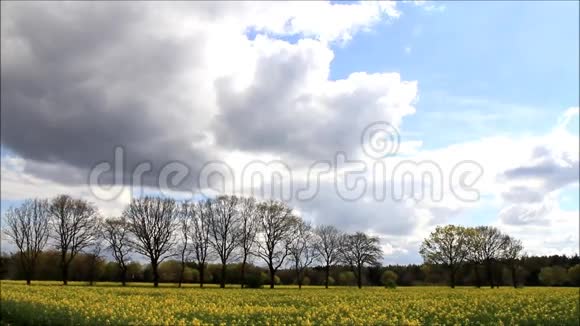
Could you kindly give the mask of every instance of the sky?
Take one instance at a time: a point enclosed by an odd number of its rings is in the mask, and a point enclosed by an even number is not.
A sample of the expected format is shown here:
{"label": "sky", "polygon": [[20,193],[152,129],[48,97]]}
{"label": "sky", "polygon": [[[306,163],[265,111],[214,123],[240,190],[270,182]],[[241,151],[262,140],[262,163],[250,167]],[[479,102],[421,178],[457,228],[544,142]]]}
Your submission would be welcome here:
{"label": "sky", "polygon": [[[300,216],[314,224],[332,224],[347,232],[363,231],[380,237],[386,263],[421,263],[418,248],[424,237],[441,224],[492,225],[521,240],[528,254],[577,254],[579,250],[579,2],[419,1],[379,2],[217,2],[175,3],[1,2],[1,213],[28,198],[49,198],[63,192],[96,203],[104,216],[118,216],[133,196],[162,195],[194,200],[225,193],[286,200]],[[150,167],[137,179],[137,170]],[[4,249],[11,245],[2,239]]]}

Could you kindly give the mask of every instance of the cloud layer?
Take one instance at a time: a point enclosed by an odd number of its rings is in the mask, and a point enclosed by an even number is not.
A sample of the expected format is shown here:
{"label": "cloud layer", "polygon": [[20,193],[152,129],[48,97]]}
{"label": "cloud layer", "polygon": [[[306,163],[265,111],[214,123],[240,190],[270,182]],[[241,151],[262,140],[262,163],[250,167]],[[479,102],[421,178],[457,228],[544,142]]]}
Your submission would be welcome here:
{"label": "cloud layer", "polygon": [[[365,2],[346,4],[288,2],[284,3],[215,2],[161,3],[2,3],[1,138],[5,154],[2,159],[2,200],[16,200],[33,196],[49,197],[62,192],[96,200],[86,187],[90,169],[101,162],[113,160],[116,146],[124,148],[123,181],[109,191],[121,194],[112,201],[97,201],[105,215],[116,215],[132,195],[120,186],[133,182],[130,177],[138,163],[150,162],[152,171],[145,174],[146,192],[159,192],[158,176],[163,166],[176,161],[188,167],[187,181],[170,190],[198,189],[196,178],[206,162],[225,161],[238,172],[251,160],[280,160],[291,166],[297,186],[306,184],[311,163],[334,158],[337,152],[345,152],[351,159],[370,160],[361,153],[361,131],[372,122],[385,121],[404,132],[404,119],[416,113],[415,105],[419,99],[420,81],[408,80],[398,72],[386,71],[376,72],[354,71],[343,79],[331,80],[330,71],[337,47],[347,47],[350,40],[380,24],[395,23],[403,15],[395,2]],[[565,189],[578,186],[578,137],[565,130],[569,120],[577,118],[577,108],[566,111],[557,127],[549,133],[523,137],[490,137],[428,150],[421,149],[421,141],[402,141],[398,157],[383,159],[391,167],[404,160],[436,162],[444,174],[444,181],[434,180],[431,186],[443,189],[442,201],[386,200],[378,202],[368,195],[353,203],[337,197],[333,178],[322,179],[318,195],[311,201],[292,201],[298,212],[315,223],[333,223],[347,231],[364,230],[380,235],[389,261],[416,262],[418,242],[438,223],[458,222],[481,207],[493,207],[499,213],[490,222],[519,233],[531,250],[541,251],[543,244],[532,240],[540,227],[562,230],[569,239],[558,248],[563,252],[577,251],[577,222],[559,207],[558,196]],[[483,167],[484,173],[476,188],[483,199],[477,202],[458,201],[447,178],[455,165],[463,160],[473,160]],[[99,181],[109,185],[116,180],[110,172]],[[387,175],[386,184],[406,184]],[[557,243],[556,233],[546,242]]]}

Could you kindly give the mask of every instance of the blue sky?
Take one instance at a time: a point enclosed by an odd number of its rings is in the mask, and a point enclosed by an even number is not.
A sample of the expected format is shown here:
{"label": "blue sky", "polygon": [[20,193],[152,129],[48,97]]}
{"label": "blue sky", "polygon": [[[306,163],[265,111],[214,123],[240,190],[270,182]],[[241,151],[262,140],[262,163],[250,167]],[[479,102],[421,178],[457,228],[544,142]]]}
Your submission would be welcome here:
{"label": "blue sky", "polygon": [[[119,214],[132,196],[126,193],[111,201],[101,201],[88,191],[87,176],[94,164],[112,159],[114,148],[120,144],[127,151],[127,171],[144,160],[159,168],[172,161],[183,162],[195,176],[204,162],[221,160],[237,171],[253,160],[274,157],[295,165],[301,182],[308,177],[302,174],[311,161],[329,159],[339,150],[360,159],[360,133],[372,122],[386,120],[398,128],[406,153],[391,159],[432,160],[443,168],[446,178],[456,162],[473,159],[485,170],[476,188],[482,196],[475,204],[449,198],[437,203],[373,202],[361,201],[349,206],[331,194],[331,183],[315,201],[291,203],[307,219],[335,224],[349,232],[363,230],[381,235],[391,262],[418,262],[417,243],[439,223],[492,224],[522,239],[529,252],[546,254],[544,241],[557,244],[559,238],[574,239],[561,245],[561,253],[578,252],[578,191],[579,19],[579,1],[534,1],[340,2],[273,2],[151,3],[138,9],[139,2],[93,4],[99,11],[86,4],[2,3],[2,140],[0,151],[2,162],[2,212],[28,197],[48,197],[64,192],[97,202],[105,215]],[[143,193],[160,193],[153,181]]]}
{"label": "blue sky", "polygon": [[[356,71],[378,72],[398,71],[405,80],[419,80],[419,100],[416,106],[417,114],[404,121],[405,131],[427,133],[431,129],[445,128],[445,135],[424,138],[425,147],[437,147],[451,142],[477,138],[486,134],[538,131],[547,131],[565,108],[578,104],[578,38],[578,1],[557,2],[531,1],[526,2],[477,1],[472,2],[436,2],[446,8],[442,11],[427,11],[410,3],[405,5],[403,13],[397,21],[378,25],[372,32],[362,33],[344,47],[337,47],[331,71],[332,78],[343,78]],[[479,104],[465,103],[453,98],[481,100]],[[472,115],[492,119],[482,125],[479,119],[468,119]],[[451,111],[468,121],[449,119]]]}
{"label": "blue sky", "polygon": [[[405,118],[402,130],[402,140],[422,139],[424,149],[434,149],[453,143],[500,135],[520,135],[550,132],[565,109],[579,104],[579,34],[578,21],[579,3],[574,1],[549,2],[545,1],[502,1],[436,2],[445,9],[429,11],[409,3],[404,5],[404,12],[398,20],[378,25],[373,31],[359,35],[345,46],[336,46],[330,75],[335,79],[344,78],[356,71],[378,72],[389,71],[399,72],[404,80],[419,80],[419,97],[414,115]],[[470,219],[472,223],[489,223],[497,216],[498,207],[483,207],[465,212],[459,220]],[[562,208],[569,211],[578,211],[578,186],[572,186],[560,195]],[[571,132],[578,133],[578,118],[568,125]]]}

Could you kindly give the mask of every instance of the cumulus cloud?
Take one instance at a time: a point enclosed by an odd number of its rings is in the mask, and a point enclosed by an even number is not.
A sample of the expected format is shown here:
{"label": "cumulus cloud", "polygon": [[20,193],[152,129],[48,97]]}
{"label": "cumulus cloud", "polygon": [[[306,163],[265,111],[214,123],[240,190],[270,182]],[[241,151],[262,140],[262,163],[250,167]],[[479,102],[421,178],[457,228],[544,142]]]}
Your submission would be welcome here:
{"label": "cumulus cloud", "polygon": [[578,158],[570,155],[572,153],[552,153],[548,148],[542,147],[534,149],[535,159],[531,164],[511,169],[505,172],[504,176],[508,179],[520,180],[525,179],[540,179],[547,191],[555,189],[577,182],[579,177],[579,163]]}
{"label": "cumulus cloud", "polygon": [[[104,160],[112,163],[117,145],[123,147],[122,184],[135,182],[129,178],[138,164],[148,161],[153,169],[144,175],[145,186],[158,186],[157,177],[165,164],[176,161],[185,165],[190,175],[178,190],[195,188],[195,177],[205,162],[223,159],[236,169],[244,166],[231,157],[235,152],[247,160],[278,158],[294,164],[302,172],[313,160],[332,159],[336,151],[359,151],[360,131],[373,121],[388,121],[397,127],[404,116],[414,113],[413,102],[417,93],[417,82],[403,80],[398,73],[375,73],[355,72],[341,80],[329,80],[330,64],[334,57],[332,46],[346,44],[356,33],[369,31],[375,24],[400,17],[395,2],[365,2],[346,4],[288,2],[284,3],[202,2],[163,4],[109,3],[29,3],[2,3],[2,146],[10,151],[2,160],[2,198],[15,200],[30,197],[50,197],[60,193],[68,193],[97,202],[107,216],[117,214],[132,194],[123,187],[119,197],[105,203],[95,198],[86,186],[90,169]],[[295,207],[323,223],[342,224],[348,230],[374,229],[383,234],[408,234],[414,227],[414,219],[405,219],[412,209],[403,205],[377,204],[357,208],[329,195],[318,204],[297,202]],[[104,185],[119,182],[111,172],[99,179]],[[390,211],[392,217],[374,225],[380,210]],[[299,40],[293,43],[279,37],[298,36]],[[117,184],[109,190],[115,194],[121,185]]]}
{"label": "cumulus cloud", "polygon": [[502,223],[513,225],[523,225],[527,224],[542,225],[548,225],[549,221],[547,218],[548,214],[553,210],[553,202],[545,202],[543,201],[538,203],[514,204],[502,209],[499,214],[499,218]]}
{"label": "cumulus cloud", "polygon": [[[174,160],[186,164],[194,179],[202,164],[232,150],[262,150],[297,155],[318,153],[338,135],[343,134],[337,146],[347,151],[357,127],[369,121],[391,117],[396,119],[413,112],[408,103],[414,96],[415,84],[402,82],[398,74],[370,75],[356,74],[344,81],[328,81],[328,71],[333,54],[327,42],[346,40],[384,18],[399,16],[394,2],[347,4],[316,3],[317,15],[312,7],[299,3],[253,5],[245,2],[197,2],[176,4],[94,3],[2,3],[2,145],[31,162],[25,165],[26,172],[49,177],[55,181],[78,184],[86,182],[87,170],[103,160],[111,160],[115,146],[124,146],[126,176],[141,162],[151,162],[153,170],[145,180],[152,186],[161,166]],[[307,39],[294,44],[264,36],[252,40],[245,34],[250,28],[269,35],[299,35]],[[357,111],[361,121],[347,132],[347,111]],[[67,167],[67,171],[52,169],[54,173],[46,173],[49,164]],[[299,125],[303,131],[294,138],[288,136],[288,130],[298,130]],[[321,145],[307,145],[314,138],[321,138]],[[407,89],[405,94],[398,95],[399,89]],[[317,19],[322,12],[328,19]],[[102,181],[112,182],[111,177]]]}
{"label": "cumulus cloud", "polygon": [[402,81],[397,73],[374,74],[354,73],[344,80],[329,81],[327,75],[332,53],[316,42],[302,41],[293,46],[283,42],[276,42],[274,50],[263,57],[258,57],[253,84],[245,90],[235,91],[228,87],[228,80],[220,80],[217,87],[220,112],[216,118],[217,142],[234,149],[258,152],[273,152],[312,159],[328,159],[338,151],[352,152],[354,148],[360,146],[360,133],[369,124],[376,121],[389,121],[395,125],[399,124],[403,116],[414,113],[412,102],[416,95],[416,83]]}
{"label": "cumulus cloud", "polygon": [[[296,188],[304,185],[311,162],[333,159],[339,151],[369,164],[371,160],[360,151],[361,131],[374,121],[385,121],[400,129],[404,118],[414,113],[420,84],[393,72],[353,72],[339,81],[329,78],[335,46],[345,46],[358,33],[366,32],[382,22],[395,20],[401,15],[396,2],[318,3],[220,2],[149,3],[39,2],[1,3],[1,65],[2,147],[10,151],[2,157],[2,200],[15,200],[66,193],[95,201],[106,215],[117,215],[133,194],[119,186],[133,182],[131,175],[138,163],[149,162],[152,170],[144,175],[145,191],[157,191],[197,189],[196,178],[206,162],[222,160],[239,172],[249,162],[279,160],[291,165]],[[475,189],[483,195],[496,196],[501,212],[497,220],[504,228],[523,227],[532,235],[536,227],[553,224],[560,207],[547,199],[565,187],[578,182],[578,138],[563,130],[578,110],[568,110],[552,134],[533,137],[492,137],[429,150],[421,149],[421,140],[401,142],[398,155],[384,160],[390,168],[403,160],[436,162],[443,174],[443,181],[434,178],[429,185],[442,189],[443,201],[392,200],[392,192],[379,202],[367,195],[352,203],[337,196],[333,178],[323,179],[316,198],[307,202],[294,199],[291,203],[302,216],[317,223],[334,224],[347,231],[366,231],[380,236],[389,259],[416,263],[418,243],[436,225],[485,205],[481,202],[467,202],[454,196],[454,184],[448,183],[450,171],[462,160],[475,160],[485,169]],[[121,194],[108,201],[99,201],[86,187],[89,171],[100,162],[113,161],[116,146],[123,146],[123,179],[107,192]],[[173,189],[171,184],[159,187],[158,177],[163,166],[176,161],[187,167],[186,182]],[[119,181],[109,172],[100,181],[106,186]],[[383,182],[398,185],[408,182],[385,175]],[[240,192],[244,186],[238,184],[228,191]]]}
{"label": "cumulus cloud", "polygon": [[[46,178],[39,177],[29,174],[23,172],[26,161],[20,158],[8,157],[2,159],[1,173],[2,177],[2,181],[0,185],[0,192],[2,196],[2,200],[13,201],[17,202],[24,199],[31,198],[52,198],[59,194],[67,194],[71,196],[84,199],[97,205],[101,214],[106,217],[111,217],[120,215],[124,206],[130,202],[131,196],[130,192],[120,186],[116,186],[109,188],[109,192],[120,193],[111,200],[100,200],[84,185],[68,185],[51,181]],[[3,205],[2,210],[8,209]]]}
{"label": "cumulus cloud", "polygon": [[[108,6],[104,4],[45,3],[3,4],[2,17],[2,143],[20,156],[35,162],[67,165],[86,170],[103,160],[111,158],[114,146],[123,146],[127,152],[127,169],[142,161],[162,162],[171,159],[178,159],[193,165],[204,158],[206,152],[194,144],[204,136],[202,132],[206,114],[204,98],[192,95],[192,89],[207,89],[203,74],[199,74],[203,63],[201,51],[207,35],[194,33],[180,37],[168,35],[161,29],[151,28],[150,24],[155,18],[152,11],[125,3]],[[86,178],[71,180],[69,173],[46,174],[57,181],[86,182]],[[31,164],[26,167],[34,174],[44,173],[43,169],[31,170],[37,164]],[[170,129],[178,132],[168,133]]]}
{"label": "cumulus cloud", "polygon": [[528,144],[528,153],[526,161],[502,172],[498,177],[499,182],[505,185],[505,190],[501,193],[506,207],[499,213],[499,219],[503,224],[514,225],[549,225],[553,217],[552,213],[557,209],[559,205],[556,199],[561,192],[574,185],[578,186],[580,175],[578,144],[578,136],[567,130],[567,126],[570,121],[577,113],[577,108],[565,110],[553,131],[542,138],[536,138],[536,144]]}

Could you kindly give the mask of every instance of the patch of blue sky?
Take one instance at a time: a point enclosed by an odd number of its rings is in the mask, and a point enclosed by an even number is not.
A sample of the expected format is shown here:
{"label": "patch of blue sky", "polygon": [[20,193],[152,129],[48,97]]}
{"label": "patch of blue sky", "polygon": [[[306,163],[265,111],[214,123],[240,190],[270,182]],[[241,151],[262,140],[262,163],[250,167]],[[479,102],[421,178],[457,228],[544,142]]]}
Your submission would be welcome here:
{"label": "patch of blue sky", "polygon": [[[345,46],[334,46],[335,58],[331,67],[331,79],[346,78],[351,72],[399,72],[403,80],[417,80],[419,84],[419,98],[416,105],[417,113],[403,120],[403,136],[422,138],[425,149],[440,147],[452,142],[478,139],[486,136],[506,134],[511,135],[523,132],[545,133],[553,127],[561,113],[569,107],[578,106],[578,39],[578,2],[485,2],[445,2],[445,11],[429,12],[419,7],[406,5],[402,16],[392,22],[378,24],[369,32],[360,33]],[[443,129],[446,133],[436,132]]]}
{"label": "patch of blue sky", "polygon": [[560,208],[565,211],[578,211],[580,208],[580,193],[578,183],[568,187],[559,193],[559,199],[558,197]]}

